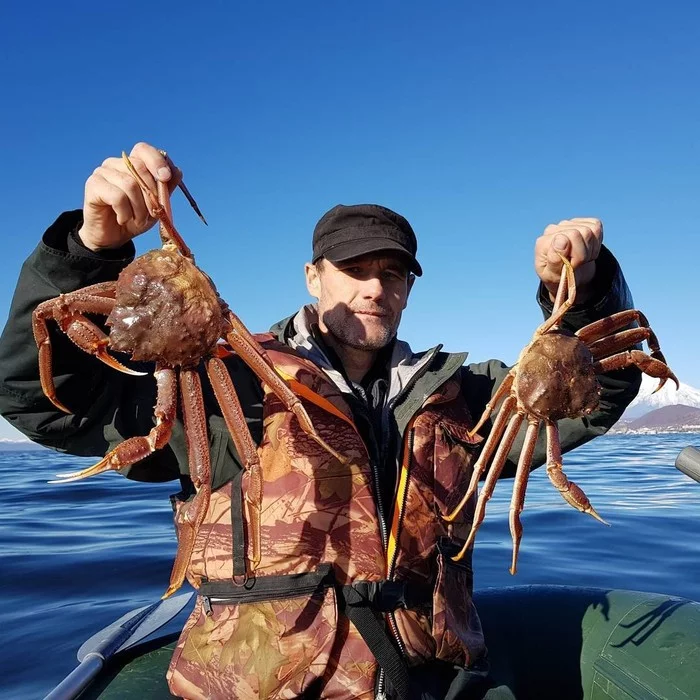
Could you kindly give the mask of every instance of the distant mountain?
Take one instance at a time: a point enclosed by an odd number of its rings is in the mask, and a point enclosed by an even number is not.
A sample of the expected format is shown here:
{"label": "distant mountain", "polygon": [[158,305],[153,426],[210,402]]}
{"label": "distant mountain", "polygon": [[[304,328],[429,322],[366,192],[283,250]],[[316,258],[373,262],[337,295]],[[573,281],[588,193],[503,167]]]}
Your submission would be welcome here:
{"label": "distant mountain", "polygon": [[678,391],[673,381],[667,381],[663,388],[656,393],[653,393],[658,385],[659,381],[644,374],[639,394],[628,407],[622,417],[621,422],[629,423],[650,412],[665,406],[680,405],[687,407],[700,408],[700,390],[681,382]]}
{"label": "distant mountain", "polygon": [[0,438],[0,452],[13,451],[46,450],[47,448],[37,444],[27,439],[18,439]]}
{"label": "distant mountain", "polygon": [[700,431],[700,408],[683,405],[673,405],[660,408],[650,412],[639,418],[627,424],[627,428],[632,430],[645,429],[661,429],[694,430]]}

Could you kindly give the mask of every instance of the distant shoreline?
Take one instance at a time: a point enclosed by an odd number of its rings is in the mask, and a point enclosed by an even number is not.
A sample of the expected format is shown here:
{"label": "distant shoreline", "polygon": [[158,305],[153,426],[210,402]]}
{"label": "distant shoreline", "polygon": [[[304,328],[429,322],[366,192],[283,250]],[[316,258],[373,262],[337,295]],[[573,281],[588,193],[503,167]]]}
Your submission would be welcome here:
{"label": "distant shoreline", "polygon": [[34,451],[46,450],[51,449],[28,440],[16,440],[0,439],[0,452]]}
{"label": "distant shoreline", "polygon": [[700,434],[700,426],[685,426],[658,428],[642,428],[632,429],[624,427],[614,427],[607,432],[608,435],[647,435],[670,434]]}

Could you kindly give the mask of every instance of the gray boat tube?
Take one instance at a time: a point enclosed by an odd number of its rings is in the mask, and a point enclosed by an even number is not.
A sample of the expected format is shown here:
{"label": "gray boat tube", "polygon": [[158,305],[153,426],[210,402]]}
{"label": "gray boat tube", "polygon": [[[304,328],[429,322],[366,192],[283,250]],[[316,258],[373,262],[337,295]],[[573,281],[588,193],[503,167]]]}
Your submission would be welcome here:
{"label": "gray boat tube", "polygon": [[696,481],[700,483],[700,449],[693,446],[688,446],[681,451],[676,459],[675,465],[677,469]]}

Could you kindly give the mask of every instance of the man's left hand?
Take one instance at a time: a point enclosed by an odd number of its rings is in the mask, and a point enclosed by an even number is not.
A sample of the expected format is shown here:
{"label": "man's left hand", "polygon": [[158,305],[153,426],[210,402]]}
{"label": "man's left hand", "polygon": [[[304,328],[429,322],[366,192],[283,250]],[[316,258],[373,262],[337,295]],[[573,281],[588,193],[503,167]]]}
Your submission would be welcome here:
{"label": "man's left hand", "polygon": [[596,264],[603,238],[603,226],[600,220],[593,218],[573,218],[548,225],[535,243],[535,270],[550,294],[551,300],[555,297],[560,280],[563,263],[558,253],[566,257],[571,261],[575,274],[577,288],[576,303],[582,303],[590,296],[591,283],[596,273]]}

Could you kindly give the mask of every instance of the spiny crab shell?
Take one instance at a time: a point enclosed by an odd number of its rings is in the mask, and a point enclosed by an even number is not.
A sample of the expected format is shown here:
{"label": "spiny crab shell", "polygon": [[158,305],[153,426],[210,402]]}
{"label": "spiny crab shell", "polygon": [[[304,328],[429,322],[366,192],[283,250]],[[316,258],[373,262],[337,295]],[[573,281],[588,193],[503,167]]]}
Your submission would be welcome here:
{"label": "spiny crab shell", "polygon": [[552,420],[578,417],[589,414],[598,407],[601,390],[593,366],[593,357],[587,346],[571,332],[561,329],[543,334],[524,350],[518,364],[518,371],[515,381],[515,389],[518,399],[526,408],[527,412],[541,419]]}
{"label": "spiny crab shell", "polygon": [[196,366],[201,359],[212,352],[221,334],[223,323],[223,317],[220,300],[209,278],[189,260],[176,252],[165,249],[157,249],[138,257],[121,272],[117,282],[116,303],[107,320],[110,331],[110,346],[115,350],[129,353],[134,360],[159,362],[172,367],[178,366],[187,367]]}

